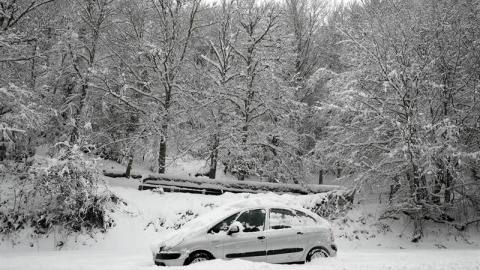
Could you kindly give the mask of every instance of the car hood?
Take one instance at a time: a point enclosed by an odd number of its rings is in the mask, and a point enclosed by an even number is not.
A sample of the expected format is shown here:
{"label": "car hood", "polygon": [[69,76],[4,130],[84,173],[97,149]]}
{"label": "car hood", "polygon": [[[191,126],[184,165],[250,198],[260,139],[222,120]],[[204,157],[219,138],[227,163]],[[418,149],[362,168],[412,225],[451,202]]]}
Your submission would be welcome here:
{"label": "car hood", "polygon": [[164,247],[164,250],[167,250],[177,246],[185,241],[185,239],[189,239],[199,234],[204,233],[206,234],[208,228],[212,226],[224,218],[231,214],[232,209],[223,207],[220,207],[212,211],[204,214],[187,222],[180,229],[171,232],[167,232],[163,235],[155,242],[151,244],[150,248],[153,253],[159,253],[160,247]]}
{"label": "car hood", "polygon": [[178,230],[167,234],[163,237],[157,241],[151,244],[150,248],[152,252],[153,253],[157,253],[159,252],[161,247],[163,247],[163,250],[168,250],[177,246],[183,242],[190,234],[191,236],[191,232],[182,231]]}

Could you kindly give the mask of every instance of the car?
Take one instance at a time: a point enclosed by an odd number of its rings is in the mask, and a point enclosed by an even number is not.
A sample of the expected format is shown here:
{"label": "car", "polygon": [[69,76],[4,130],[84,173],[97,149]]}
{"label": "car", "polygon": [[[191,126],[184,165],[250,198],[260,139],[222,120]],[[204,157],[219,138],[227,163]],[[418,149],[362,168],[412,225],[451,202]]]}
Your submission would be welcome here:
{"label": "car", "polygon": [[222,259],[226,260],[239,258],[253,261],[273,263],[304,263],[316,258],[331,257],[336,256],[337,250],[332,227],[329,222],[310,211],[295,205],[290,205],[277,201],[272,201],[261,199],[248,199],[238,202],[227,204],[188,222],[180,229],[171,234],[162,241],[152,246],[152,252],[154,263],[159,266],[176,266],[187,265],[213,259]]}

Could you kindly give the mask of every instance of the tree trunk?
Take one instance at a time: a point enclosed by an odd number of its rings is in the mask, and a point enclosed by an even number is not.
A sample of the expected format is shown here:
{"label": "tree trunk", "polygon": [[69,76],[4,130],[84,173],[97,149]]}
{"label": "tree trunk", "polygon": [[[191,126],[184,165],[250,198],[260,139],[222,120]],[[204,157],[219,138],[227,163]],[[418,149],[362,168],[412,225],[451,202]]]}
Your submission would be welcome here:
{"label": "tree trunk", "polygon": [[218,160],[218,153],[219,139],[217,134],[216,133],[213,137],[212,152],[211,151],[210,162],[210,168],[209,173],[208,175],[210,179],[215,179],[216,177],[216,172]]}
{"label": "tree trunk", "polygon": [[237,179],[241,181],[244,181],[245,179],[245,177],[246,171],[242,169],[238,170],[238,177]]}
{"label": "tree trunk", "polygon": [[[248,120],[249,118],[248,113],[245,118],[245,124],[242,129],[243,133],[242,141],[243,147],[242,147],[245,153],[247,150],[247,146],[248,134],[247,136],[248,128]],[[237,171],[238,176],[237,177],[238,180],[243,181],[245,180],[246,171],[247,170],[243,168],[246,166],[244,159],[244,157],[242,157],[242,159],[239,165],[241,165],[240,166]],[[248,108],[248,106],[245,107]]]}
{"label": "tree trunk", "polygon": [[437,177],[434,181],[434,183],[432,193],[432,202],[436,205],[440,205],[441,201],[440,194],[441,192],[442,182],[441,178],[443,177],[441,175],[437,175]]}
{"label": "tree trunk", "polygon": [[159,167],[158,169],[158,173],[165,173],[166,157],[166,141],[167,137],[164,135],[162,135],[160,141],[159,154],[158,159],[158,163]]}
{"label": "tree trunk", "polygon": [[424,221],[423,217],[420,217],[416,214],[415,213],[414,220],[414,237],[412,241],[413,242],[417,242],[423,237],[423,233]]}
{"label": "tree trunk", "polygon": [[167,139],[169,124],[169,111],[171,100],[172,86],[167,84],[166,86],[165,84],[166,91],[164,109],[165,110],[164,115],[162,127],[162,133],[163,133],[160,138],[159,154],[158,159],[158,166],[159,164],[158,173],[164,174],[165,172],[166,161]]}
{"label": "tree trunk", "polygon": [[79,104],[77,109],[73,117],[75,122],[70,137],[70,143],[71,145],[76,144],[80,136],[80,128],[82,125],[83,120],[82,118],[84,109],[86,102],[86,98],[88,89],[88,85],[87,82],[84,82],[81,87],[81,92]]}
{"label": "tree trunk", "polygon": [[451,192],[452,186],[452,176],[450,172],[451,171],[446,170],[444,176],[444,184],[445,188],[444,193],[444,198],[445,204],[447,204],[451,203],[452,198],[452,190]]}
{"label": "tree trunk", "polygon": [[126,178],[130,178],[131,176],[131,172],[133,161],[133,155],[132,151],[131,151],[128,158],[128,161],[126,169],[125,176]]}
{"label": "tree trunk", "polygon": [[425,200],[427,196],[426,184],[426,180],[425,177],[420,175],[417,170],[417,168],[414,164],[413,169],[411,175],[409,173],[408,176],[409,182],[411,186],[411,195],[412,195],[414,199],[414,203],[417,204]]}
{"label": "tree trunk", "polygon": [[421,175],[420,177],[419,175],[419,181],[420,201],[426,201],[428,196],[428,192],[427,188],[426,179],[425,175]]}
{"label": "tree trunk", "polygon": [[479,176],[477,171],[475,167],[471,167],[471,171],[473,180],[478,182],[479,180],[480,182],[480,176]]}
{"label": "tree trunk", "polygon": [[322,185],[323,185],[324,182],[323,175],[324,172],[323,169],[320,169],[319,174],[319,183],[317,184]]}
{"label": "tree trunk", "polygon": [[31,69],[31,80],[30,82],[31,86],[30,86],[32,90],[35,90],[36,81],[35,66],[36,65],[35,56],[37,52],[37,42],[36,40],[32,42],[34,43],[32,46],[32,52]]}
{"label": "tree trunk", "polygon": [[392,200],[394,195],[401,187],[400,181],[398,177],[397,176],[393,178],[394,182],[394,183],[390,185],[389,201],[391,201]]}
{"label": "tree trunk", "polygon": [[7,152],[6,142],[4,142],[0,141],[0,161],[6,160]]}

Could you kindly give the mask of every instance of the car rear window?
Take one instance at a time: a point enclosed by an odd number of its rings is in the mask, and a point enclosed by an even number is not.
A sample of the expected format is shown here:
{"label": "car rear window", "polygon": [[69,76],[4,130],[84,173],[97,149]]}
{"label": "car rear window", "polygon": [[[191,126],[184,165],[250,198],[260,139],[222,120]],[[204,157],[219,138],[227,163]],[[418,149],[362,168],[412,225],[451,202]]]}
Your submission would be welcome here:
{"label": "car rear window", "polygon": [[315,219],[311,216],[303,212],[296,210],[295,211],[295,212],[298,217],[303,225],[306,226],[316,225],[317,223],[316,219]]}
{"label": "car rear window", "polygon": [[300,226],[302,224],[297,216],[291,211],[287,209],[276,208],[272,208],[271,210],[270,208],[270,228],[275,230],[296,227]]}

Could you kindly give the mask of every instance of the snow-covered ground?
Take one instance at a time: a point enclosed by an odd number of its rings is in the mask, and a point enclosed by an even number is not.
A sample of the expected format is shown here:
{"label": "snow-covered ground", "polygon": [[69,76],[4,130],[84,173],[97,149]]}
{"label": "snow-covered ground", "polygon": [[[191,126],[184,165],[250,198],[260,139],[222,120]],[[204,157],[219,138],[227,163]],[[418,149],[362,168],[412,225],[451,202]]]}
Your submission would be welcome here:
{"label": "snow-covered ground", "polygon": [[[216,260],[187,266],[179,267],[186,270],[212,270],[217,269],[240,270],[312,270],[316,269],[341,270],[347,269],[364,270],[386,270],[390,269],[415,270],[423,269],[446,270],[480,269],[480,250],[388,250],[344,250],[339,253],[338,257],[319,260],[303,265],[276,265],[264,263],[252,262],[237,259],[229,261]],[[0,258],[0,269],[5,270],[17,269],[42,270],[110,270],[163,269],[154,265],[150,255],[137,249],[117,251],[113,250],[101,251],[74,251],[52,252],[33,252],[1,253]],[[176,266],[168,269],[178,269]]]}
{"label": "snow-covered ground", "polygon": [[[209,196],[197,194],[171,193],[162,194],[157,192],[137,190],[139,180],[121,178],[109,179],[112,191],[124,202],[116,206],[110,215],[114,222],[107,234],[97,234],[93,236],[77,235],[63,236],[61,232],[50,234],[47,238],[34,236],[27,230],[16,236],[2,238],[0,242],[0,270],[15,269],[90,269],[94,270],[115,269],[159,269],[153,264],[150,245],[196,215],[202,215],[212,208],[234,200],[257,197],[279,199],[285,202],[299,204],[307,207],[320,199],[322,195],[308,195],[242,194],[226,194],[219,196]],[[409,232],[410,225],[401,221],[386,220],[374,223],[378,203],[360,203],[344,218],[337,219],[334,223],[336,237],[339,250],[338,257],[318,260],[306,265],[275,265],[238,260],[226,261],[217,260],[184,267],[181,269],[226,269],[233,270],[260,269],[264,270],[279,269],[292,269],[305,270],[322,268],[331,270],[340,269],[449,269],[480,269],[480,239],[478,230],[472,229],[469,239],[456,238],[449,230],[434,227],[426,232],[427,237],[418,243],[411,243]],[[102,164],[109,169],[117,169],[113,163]],[[145,174],[140,169],[139,174]]]}

